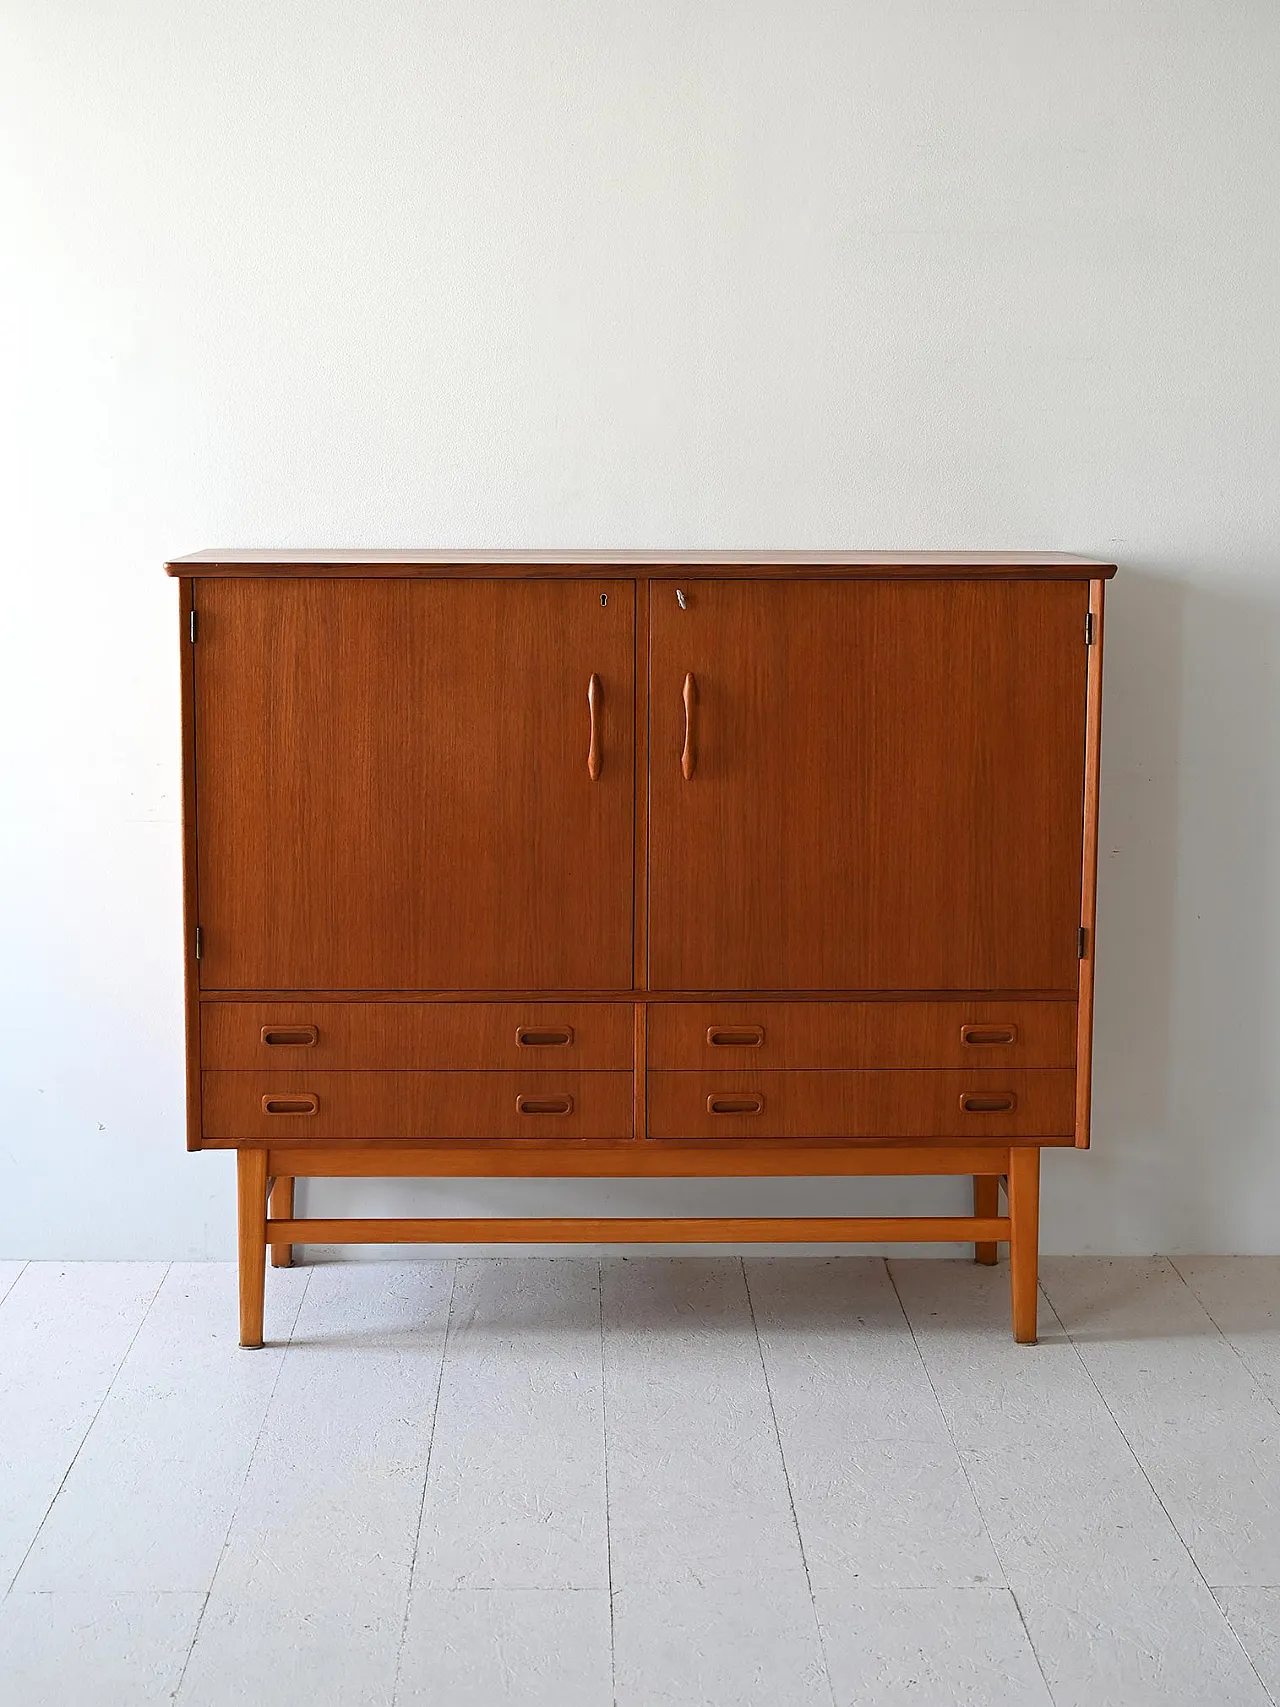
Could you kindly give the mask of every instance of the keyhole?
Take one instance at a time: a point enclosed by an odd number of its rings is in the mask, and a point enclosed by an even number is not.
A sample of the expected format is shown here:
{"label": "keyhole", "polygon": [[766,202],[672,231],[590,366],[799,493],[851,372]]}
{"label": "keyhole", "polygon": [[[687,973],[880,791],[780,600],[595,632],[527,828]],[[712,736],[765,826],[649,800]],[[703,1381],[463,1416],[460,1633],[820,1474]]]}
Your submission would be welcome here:
{"label": "keyhole", "polygon": [[608,600],[608,595],[603,592],[600,596],[600,603],[602,607],[607,606]]}

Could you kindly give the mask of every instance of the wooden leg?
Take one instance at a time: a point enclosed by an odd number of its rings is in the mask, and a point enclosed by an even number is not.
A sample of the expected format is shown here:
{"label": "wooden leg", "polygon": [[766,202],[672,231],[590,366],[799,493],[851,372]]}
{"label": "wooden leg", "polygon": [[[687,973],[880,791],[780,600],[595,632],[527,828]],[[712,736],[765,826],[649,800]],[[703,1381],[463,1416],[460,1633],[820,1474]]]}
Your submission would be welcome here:
{"label": "wooden leg", "polygon": [[[973,1209],[976,1217],[993,1218],[999,1216],[999,1176],[973,1176]],[[998,1250],[996,1241],[981,1241],[974,1244],[975,1262],[985,1265],[994,1265],[997,1261]]]}
{"label": "wooden leg", "polygon": [[[294,1214],[294,1179],[290,1177],[276,1177],[269,1199],[269,1213],[275,1218],[292,1219]],[[284,1269],[293,1265],[293,1247],[286,1243],[272,1243],[271,1248],[271,1262],[273,1267]]]}
{"label": "wooden leg", "polygon": [[267,1152],[263,1149],[244,1148],[237,1151],[240,1343],[244,1347],[260,1347],[263,1342],[263,1325],[266,1255],[267,1175]]}
{"label": "wooden leg", "polygon": [[1040,1180],[1040,1153],[1038,1147],[1012,1147],[1009,1158],[1008,1190],[1011,1229],[1010,1252],[1013,1333],[1016,1343],[1034,1344],[1037,1336],[1039,1184]]}

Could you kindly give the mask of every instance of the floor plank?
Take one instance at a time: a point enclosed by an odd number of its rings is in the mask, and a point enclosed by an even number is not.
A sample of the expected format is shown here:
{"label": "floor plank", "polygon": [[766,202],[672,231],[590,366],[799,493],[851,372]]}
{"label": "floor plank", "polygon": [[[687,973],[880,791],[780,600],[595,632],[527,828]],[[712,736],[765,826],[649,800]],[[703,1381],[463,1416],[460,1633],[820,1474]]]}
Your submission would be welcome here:
{"label": "floor plank", "polygon": [[1273,1405],[1280,1407],[1280,1257],[1177,1257],[1171,1263]]}
{"label": "floor plank", "polygon": [[727,1579],[788,1578],[803,1569],[790,1495],[740,1262],[736,1258],[614,1260],[603,1265],[605,1388],[612,1581],[615,1589],[705,1585]]}
{"label": "floor plank", "polygon": [[17,1580],[18,1589],[41,1592],[114,1591],[208,1591],[280,1367],[307,1280],[307,1270],[284,1270],[271,1278],[266,1328],[268,1346],[245,1352],[237,1346],[236,1273],[232,1264],[181,1264],[172,1266]]}
{"label": "floor plank", "polygon": [[453,1272],[451,1263],[342,1263],[314,1269],[211,1592],[179,1697],[182,1707],[223,1707],[229,1699],[270,1700],[275,1707],[390,1707],[429,1453]]}
{"label": "floor plank", "polygon": [[170,1707],[204,1600],[203,1594],[14,1593],[0,1605],[0,1700],[15,1707]]}
{"label": "floor plank", "polygon": [[959,1447],[1002,1447],[1045,1441],[1045,1436],[1111,1438],[1117,1447],[1123,1439],[1071,1341],[1051,1311],[1041,1306],[1039,1342],[1031,1347],[1016,1344],[1005,1330],[1009,1291],[1008,1263],[989,1268],[972,1261],[892,1260],[889,1267],[913,1335],[951,1435]]}
{"label": "floor plank", "polygon": [[1263,1685],[1275,1701],[1280,1701],[1280,1587],[1231,1587],[1214,1589],[1216,1599]]}
{"label": "floor plank", "polygon": [[414,1580],[442,1589],[605,1589],[609,1587],[598,1263],[571,1259],[459,1262]]}
{"label": "floor plank", "polygon": [[1205,1579],[1212,1584],[1280,1584],[1280,1414],[1168,1259],[1095,1260],[1055,1259],[1045,1265],[1045,1286],[1095,1383]]}
{"label": "floor plank", "polygon": [[882,1260],[841,1258],[748,1263],[747,1277],[809,1575],[815,1588],[835,1588],[850,1584],[919,1587],[955,1584],[1003,1584],[1001,1570],[928,1378]]}
{"label": "floor plank", "polygon": [[723,1582],[702,1586],[635,1587],[619,1591],[614,1598],[617,1707],[831,1707],[831,1696],[814,1608],[802,1573],[761,1583]]}
{"label": "floor plank", "polygon": [[31,1545],[164,1278],[165,1264],[80,1263],[76,1264],[30,1263],[25,1266],[0,1308],[0,1593],[7,1589]]}
{"label": "floor plank", "polygon": [[610,1635],[610,1602],[607,1590],[441,1590],[415,1585],[400,1665],[394,1707],[613,1707]]}
{"label": "floor plank", "polygon": [[817,1606],[836,1707],[987,1707],[1054,1707],[1011,1594],[1003,1589],[952,1588],[924,1590],[861,1589],[845,1593],[819,1592]]}
{"label": "floor plank", "polygon": [[323,1263],[269,1276],[270,1333],[290,1346],[240,1352],[230,1267],[21,1264],[0,1304],[0,1562],[21,1573],[0,1607],[0,1703],[210,1707],[268,1698],[274,1707],[515,1707],[735,1707],[900,1707],[1203,1707],[1259,1707],[1280,1690],[1280,1264],[1260,1259],[1046,1259],[1039,1346],[1015,1348],[1007,1336],[1007,1273],[962,1262],[756,1256],[589,1261],[583,1258]]}
{"label": "floor plank", "polygon": [[1052,1691],[1055,1707],[1269,1707],[1269,1697],[1209,1591],[1201,1583],[1159,1587],[1111,1584],[1105,1589],[1083,1582],[1051,1594],[1028,1592],[1018,1598],[1034,1647]]}

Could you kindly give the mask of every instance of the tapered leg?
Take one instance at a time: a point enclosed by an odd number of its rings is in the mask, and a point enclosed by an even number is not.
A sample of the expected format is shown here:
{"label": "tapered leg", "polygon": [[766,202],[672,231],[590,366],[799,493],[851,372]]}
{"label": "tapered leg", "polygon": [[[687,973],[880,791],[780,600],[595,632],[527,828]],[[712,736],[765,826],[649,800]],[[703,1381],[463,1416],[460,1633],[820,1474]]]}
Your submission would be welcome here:
{"label": "tapered leg", "polygon": [[267,1151],[244,1148],[237,1151],[240,1344],[244,1347],[260,1347],[263,1342],[263,1325],[266,1257]]}
{"label": "tapered leg", "polygon": [[1011,1228],[1010,1257],[1013,1333],[1016,1342],[1026,1344],[1035,1344],[1037,1335],[1039,1183],[1040,1179],[1040,1154],[1038,1146],[1012,1147],[1009,1159],[1008,1189]]}
{"label": "tapered leg", "polygon": [[[275,1218],[292,1218],[294,1213],[294,1179],[290,1177],[276,1177],[269,1199],[269,1213]],[[292,1245],[285,1243],[271,1243],[271,1261],[273,1268],[292,1267],[293,1257]]]}
{"label": "tapered leg", "polygon": [[[983,1218],[997,1217],[999,1213],[999,1176],[973,1176],[973,1211],[975,1216]],[[997,1262],[997,1243],[993,1241],[977,1241],[975,1245],[975,1261],[980,1264],[993,1265]]]}

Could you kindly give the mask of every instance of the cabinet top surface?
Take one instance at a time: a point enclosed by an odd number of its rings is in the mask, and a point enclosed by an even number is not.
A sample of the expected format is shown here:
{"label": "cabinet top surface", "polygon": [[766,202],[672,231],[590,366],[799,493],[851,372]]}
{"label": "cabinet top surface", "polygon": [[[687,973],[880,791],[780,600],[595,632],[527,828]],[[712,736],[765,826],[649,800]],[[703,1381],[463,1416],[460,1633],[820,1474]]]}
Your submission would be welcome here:
{"label": "cabinet top surface", "polygon": [[867,578],[928,577],[1091,579],[1112,577],[1117,566],[1102,559],[1057,552],[1013,551],[705,550],[549,549],[304,549],[208,549],[173,559],[164,565],[170,576],[338,576],[347,578],[449,575],[549,576],[594,573],[640,577],[695,571],[703,574],[769,577],[783,575],[862,576]]}

